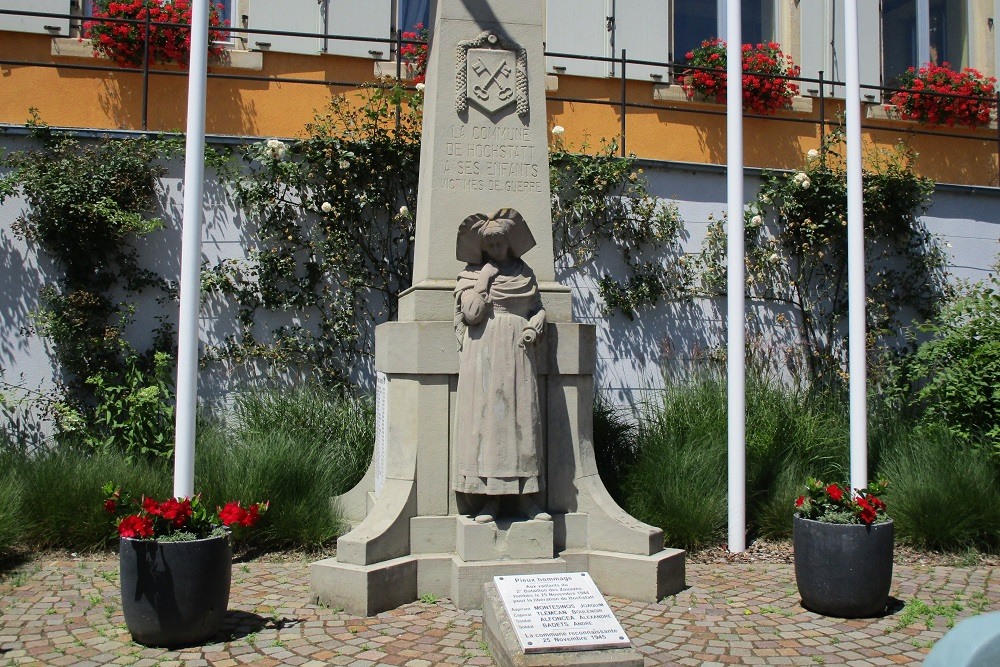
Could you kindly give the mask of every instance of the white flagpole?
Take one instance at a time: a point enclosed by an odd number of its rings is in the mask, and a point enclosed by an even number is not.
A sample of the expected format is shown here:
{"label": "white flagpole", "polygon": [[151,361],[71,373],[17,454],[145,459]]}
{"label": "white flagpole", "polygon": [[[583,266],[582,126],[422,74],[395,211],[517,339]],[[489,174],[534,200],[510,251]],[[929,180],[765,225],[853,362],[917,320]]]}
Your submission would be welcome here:
{"label": "white flagpole", "polygon": [[741,0],[728,0],[726,16],[727,66],[727,194],[728,201],[727,280],[728,464],[728,550],[733,553],[740,553],[746,550],[746,501],[745,377],[745,278],[743,153]]}
{"label": "white flagpole", "polygon": [[174,484],[173,491],[175,497],[188,497],[194,494],[194,449],[197,396],[200,293],[201,242],[203,206],[206,90],[207,74],[209,0],[193,0],[191,47],[189,68],[184,188],[178,341]]}
{"label": "white flagpole", "polygon": [[866,488],[868,476],[867,455],[866,356],[866,307],[862,164],[861,121],[861,97],[859,64],[857,0],[846,0],[845,6],[846,98],[848,218],[849,379],[850,405],[850,482],[853,489]]}

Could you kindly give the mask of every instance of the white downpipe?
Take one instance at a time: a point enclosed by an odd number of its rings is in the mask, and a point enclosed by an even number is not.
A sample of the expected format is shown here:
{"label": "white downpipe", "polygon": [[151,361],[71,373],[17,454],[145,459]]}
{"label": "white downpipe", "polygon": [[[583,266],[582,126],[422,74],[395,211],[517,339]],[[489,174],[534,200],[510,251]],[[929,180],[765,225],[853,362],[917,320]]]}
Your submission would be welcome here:
{"label": "white downpipe", "polygon": [[848,223],[849,374],[850,408],[850,482],[853,489],[866,488],[868,479],[867,452],[866,359],[866,290],[862,174],[861,109],[861,90],[860,86],[857,0],[846,0],[845,8],[846,94]]}
{"label": "white downpipe", "polygon": [[178,336],[177,387],[175,422],[175,460],[173,493],[175,497],[186,497],[194,495],[194,446],[197,397],[200,293],[201,243],[203,208],[206,95],[207,73],[209,0],[193,0],[191,50],[189,67],[182,239]]}
{"label": "white downpipe", "polygon": [[746,548],[745,480],[746,476],[745,397],[745,262],[743,210],[744,206],[741,19],[741,0],[728,0],[726,16],[727,66],[727,205],[728,225],[727,248],[727,281],[728,465],[728,550],[733,553],[742,553]]}

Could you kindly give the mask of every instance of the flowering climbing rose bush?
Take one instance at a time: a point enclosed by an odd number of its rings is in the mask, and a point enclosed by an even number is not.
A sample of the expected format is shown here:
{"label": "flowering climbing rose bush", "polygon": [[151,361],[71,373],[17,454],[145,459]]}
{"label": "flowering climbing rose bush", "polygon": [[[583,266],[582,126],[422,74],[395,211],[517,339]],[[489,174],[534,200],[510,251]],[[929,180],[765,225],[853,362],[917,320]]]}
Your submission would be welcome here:
{"label": "flowering climbing rose bush", "polygon": [[886,108],[888,113],[894,113],[904,120],[914,120],[934,125],[963,125],[973,128],[987,125],[990,121],[991,110],[996,108],[995,78],[985,76],[973,68],[965,68],[954,72],[946,61],[943,65],[928,64],[916,69],[912,67],[900,77],[900,90],[893,94]]}
{"label": "flowering climbing rose bush", "polygon": [[237,501],[231,501],[213,511],[203,504],[199,495],[189,498],[169,498],[161,501],[145,496],[136,499],[123,492],[121,488],[110,482],[102,488],[106,497],[103,504],[106,512],[112,515],[119,536],[126,538],[181,541],[206,538],[210,536],[224,534],[226,530],[238,530],[255,527],[269,506],[268,502],[252,503],[245,507]]}
{"label": "flowering climbing rose bush", "polygon": [[[95,55],[107,57],[121,67],[137,68],[143,65],[147,15],[149,20],[149,62],[171,62],[186,66],[190,59],[192,9],[191,0],[133,0],[129,2],[98,1],[94,3],[93,15],[96,20],[84,23],[85,37],[90,39]],[[219,43],[228,40],[228,22],[221,19],[222,6],[209,3],[209,54],[216,57],[222,54],[223,46]],[[130,19],[141,22],[103,21],[99,19]]]}
{"label": "flowering climbing rose bush", "polygon": [[853,524],[870,524],[888,520],[885,503],[880,498],[887,486],[886,481],[870,482],[866,489],[857,489],[855,495],[851,493],[848,485],[828,484],[816,479],[810,478],[807,483],[805,493],[795,500],[796,516],[828,523]]}
{"label": "flowering climbing rose bush", "polygon": [[[747,112],[760,115],[771,115],[789,106],[791,100],[799,91],[799,86],[789,81],[787,77],[797,77],[800,71],[791,58],[782,52],[778,43],[742,44],[743,98],[743,109]],[[687,53],[685,57],[688,65],[706,69],[688,70],[683,77],[682,86],[688,98],[698,97],[719,103],[726,103],[727,76],[725,71],[727,63],[726,42],[717,38],[703,41],[701,46]]]}

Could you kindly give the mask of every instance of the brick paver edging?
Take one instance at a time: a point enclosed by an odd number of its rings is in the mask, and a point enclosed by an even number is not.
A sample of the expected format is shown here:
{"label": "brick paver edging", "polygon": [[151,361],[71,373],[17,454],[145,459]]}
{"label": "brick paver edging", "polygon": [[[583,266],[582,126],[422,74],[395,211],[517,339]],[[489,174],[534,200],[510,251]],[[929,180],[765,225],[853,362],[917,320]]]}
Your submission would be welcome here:
{"label": "brick paver edging", "polygon": [[[132,642],[124,625],[119,597],[116,558],[34,561],[0,577],[0,665],[121,665],[173,667],[260,665],[353,665],[401,665],[421,667],[437,664],[492,665],[481,636],[481,614],[459,611],[445,600],[417,602],[371,618],[360,618],[309,603],[307,563],[234,563],[232,591],[226,625],[216,643],[177,651],[145,648]],[[802,609],[795,587],[792,565],[688,564],[686,591],[654,604],[611,598],[610,603],[648,665],[875,665],[920,664],[934,642],[946,632],[949,624],[980,612],[1000,609],[1000,584],[993,581],[991,567],[895,566],[892,612],[883,618],[847,621],[822,617]]]}

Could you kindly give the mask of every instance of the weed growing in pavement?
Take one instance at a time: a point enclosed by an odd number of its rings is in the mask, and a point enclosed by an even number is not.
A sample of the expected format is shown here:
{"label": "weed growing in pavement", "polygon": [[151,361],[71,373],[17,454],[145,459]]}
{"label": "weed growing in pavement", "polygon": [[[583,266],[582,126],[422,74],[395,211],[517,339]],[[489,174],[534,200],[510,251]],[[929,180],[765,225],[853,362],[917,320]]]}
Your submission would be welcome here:
{"label": "weed growing in pavement", "polygon": [[432,605],[437,603],[440,599],[438,596],[431,593],[426,593],[420,596],[419,601],[423,603]]}
{"label": "weed growing in pavement", "polygon": [[963,610],[963,605],[957,601],[945,604],[933,602],[929,604],[917,598],[906,603],[899,620],[892,630],[899,630],[907,627],[918,620],[923,619],[927,629],[931,629],[936,619],[942,616],[946,621],[946,625],[949,629],[955,626],[957,613]]}

